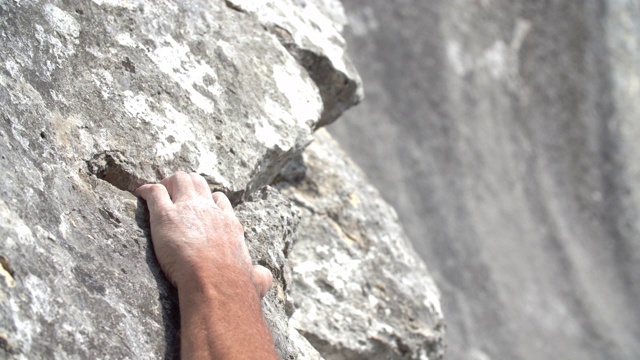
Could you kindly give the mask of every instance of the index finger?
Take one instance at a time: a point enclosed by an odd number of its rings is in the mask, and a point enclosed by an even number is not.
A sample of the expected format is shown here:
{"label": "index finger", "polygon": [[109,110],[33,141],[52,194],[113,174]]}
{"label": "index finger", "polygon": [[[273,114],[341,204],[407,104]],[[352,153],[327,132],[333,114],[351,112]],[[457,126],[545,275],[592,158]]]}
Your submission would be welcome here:
{"label": "index finger", "polygon": [[150,213],[153,214],[157,213],[159,209],[173,206],[171,199],[165,186],[161,184],[146,184],[141,186],[134,191],[134,194],[142,198],[146,201],[149,208]]}
{"label": "index finger", "polygon": [[212,197],[216,205],[222,210],[231,214],[235,214],[231,203],[227,196],[224,193],[217,191],[213,193],[212,192]]}
{"label": "index finger", "polygon": [[194,197],[196,193],[194,186],[193,181],[190,175],[185,172],[181,171],[176,171],[175,173],[168,177],[162,180],[161,183],[166,189],[168,194],[174,203],[180,201],[184,200],[188,200]]}

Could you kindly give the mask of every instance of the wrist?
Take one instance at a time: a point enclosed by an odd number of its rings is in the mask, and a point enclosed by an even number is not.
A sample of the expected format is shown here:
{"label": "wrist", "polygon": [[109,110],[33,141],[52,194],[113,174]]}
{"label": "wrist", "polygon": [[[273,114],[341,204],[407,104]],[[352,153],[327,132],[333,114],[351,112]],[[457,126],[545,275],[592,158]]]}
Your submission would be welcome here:
{"label": "wrist", "polygon": [[188,270],[183,272],[180,277],[175,278],[175,284],[178,290],[179,297],[181,301],[187,296],[211,299],[228,299],[240,296],[247,299],[255,297],[259,301],[260,297],[256,286],[252,278],[252,274],[250,268],[243,267],[236,264],[230,264],[226,266],[215,266],[211,265],[197,266],[190,266]]}

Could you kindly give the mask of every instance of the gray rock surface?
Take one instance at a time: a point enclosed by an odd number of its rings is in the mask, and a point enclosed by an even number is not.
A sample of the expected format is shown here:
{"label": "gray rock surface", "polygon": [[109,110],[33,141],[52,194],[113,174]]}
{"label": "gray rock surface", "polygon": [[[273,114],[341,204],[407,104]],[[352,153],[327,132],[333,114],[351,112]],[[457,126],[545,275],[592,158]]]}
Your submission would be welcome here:
{"label": "gray rock surface", "polygon": [[[2,68],[0,75],[2,179],[1,225],[4,286],[0,290],[2,352],[17,357],[88,357],[149,359],[176,356],[177,311],[175,294],[162,277],[148,241],[143,206],[128,192],[142,183],[156,181],[178,169],[202,173],[214,188],[224,189],[237,203],[272,181],[288,158],[302,151],[321,116],[322,104],[316,85],[274,36],[265,30],[255,19],[226,6],[224,2],[156,3],[107,1],[61,3],[42,2],[2,2],[0,28]],[[284,358],[313,358],[312,348],[288,326],[281,293],[265,299],[265,309],[278,332],[279,349]],[[275,239],[291,236],[289,211],[265,202],[259,206],[281,215],[275,218],[241,212],[247,228],[262,228]],[[268,264],[277,274],[283,273],[284,243],[271,242],[255,260]],[[258,235],[248,230],[247,239]],[[295,350],[306,346],[305,353]]]}
{"label": "gray rock surface", "polygon": [[[4,83],[8,92],[20,92],[21,98],[11,97],[13,103],[31,107],[36,113],[29,126],[54,140],[66,157],[101,163],[112,152],[121,152],[121,163],[128,163],[128,179],[120,181],[129,190],[140,183],[163,177],[178,167],[206,174],[211,182],[234,193],[250,192],[270,182],[290,155],[302,150],[318,120],[322,105],[314,83],[273,36],[251,17],[225,6],[223,2],[181,4],[136,2],[99,1],[91,3],[71,3],[63,9],[50,3],[3,4]],[[100,171],[100,165],[89,164],[90,172]],[[7,113],[8,122],[18,115]],[[229,169],[223,176],[217,169]],[[132,142],[142,145],[129,149]]]}
{"label": "gray rock surface", "polygon": [[270,187],[266,186],[259,191],[252,194],[248,200],[235,208],[238,217],[245,228],[245,238],[252,258],[256,262],[270,269],[275,279],[274,289],[269,292],[263,301],[263,311],[268,324],[272,330],[275,344],[281,359],[307,359],[311,360],[322,359],[320,355],[294,327],[286,313],[286,309],[291,301],[288,296],[290,284],[290,267],[287,259],[292,248],[296,235],[299,218],[297,212],[288,199]]}
{"label": "gray rock surface", "polygon": [[[0,205],[0,357],[9,359],[82,358],[121,359],[177,358],[179,317],[174,288],[168,285],[157,264],[150,241],[146,206],[129,192],[142,183],[155,182],[177,170],[199,172],[213,188],[227,192],[237,209],[253,259],[271,269],[277,282],[262,304],[282,359],[319,359],[323,358],[289,321],[294,307],[288,295],[293,276],[288,259],[296,238],[302,236],[297,207],[268,184],[282,180],[281,169],[304,150],[317,127],[330,121],[361,98],[359,79],[344,54],[344,43],[339,32],[344,20],[339,3],[325,2],[276,2],[279,16],[264,18],[239,7],[233,1],[91,1],[0,1]],[[327,14],[323,23],[338,21],[328,30],[316,30],[308,16],[311,8]],[[298,53],[308,55],[323,66],[311,66]],[[431,292],[426,295],[437,310],[437,297]],[[440,324],[439,312],[433,311],[434,324]],[[288,42],[281,29],[293,39]]]}
{"label": "gray rock surface", "polygon": [[361,79],[346,54],[346,45],[341,35],[346,19],[340,2],[331,0],[297,1],[298,6],[291,6],[290,2],[275,0],[264,1],[244,0],[227,0],[234,8],[254,15],[270,32],[274,34],[296,59],[307,71],[318,87],[324,106],[322,115],[315,127],[320,127],[333,122],[347,109],[361,101],[363,97]]}
{"label": "gray rock surface", "polygon": [[440,306],[439,293],[424,264],[414,251],[398,222],[397,215],[325,130],[318,130],[314,141],[305,151],[302,159],[291,164],[285,172],[290,183],[280,183],[283,193],[289,197],[300,211],[299,238],[290,255],[292,274],[290,293],[295,308],[290,321],[326,359],[441,359],[444,352],[444,323]]}
{"label": "gray rock surface", "polygon": [[442,304],[447,323],[448,359],[640,359],[640,241],[640,124],[640,7],[637,1],[482,1],[356,0],[344,2],[351,26],[345,34],[352,58],[364,79],[366,100],[330,129],[397,211],[416,249],[426,261],[442,293]]}

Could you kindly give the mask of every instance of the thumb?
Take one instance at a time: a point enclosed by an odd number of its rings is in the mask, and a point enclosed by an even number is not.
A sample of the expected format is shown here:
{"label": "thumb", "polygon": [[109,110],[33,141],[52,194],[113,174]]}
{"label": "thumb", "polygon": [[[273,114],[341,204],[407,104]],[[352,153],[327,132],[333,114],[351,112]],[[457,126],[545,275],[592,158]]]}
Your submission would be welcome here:
{"label": "thumb", "polygon": [[272,274],[270,270],[260,265],[254,265],[252,271],[252,275],[254,283],[256,287],[260,294],[260,298],[264,297],[272,286],[273,278]]}

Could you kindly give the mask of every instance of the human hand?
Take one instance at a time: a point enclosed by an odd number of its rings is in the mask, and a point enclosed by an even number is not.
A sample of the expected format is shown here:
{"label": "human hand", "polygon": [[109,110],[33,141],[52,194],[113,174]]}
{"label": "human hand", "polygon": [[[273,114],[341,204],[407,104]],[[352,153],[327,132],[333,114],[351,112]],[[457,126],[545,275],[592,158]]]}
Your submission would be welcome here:
{"label": "human hand", "polygon": [[221,192],[211,193],[208,185],[203,177],[195,173],[177,172],[163,180],[158,184],[144,184],[136,190],[135,194],[147,201],[150,214],[151,235],[156,256],[166,276],[178,288],[192,281],[215,282],[219,279],[250,278],[258,293],[262,298],[272,286],[272,275],[269,270],[259,265],[253,265],[244,240],[243,229],[227,197]]}

